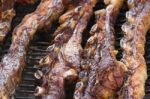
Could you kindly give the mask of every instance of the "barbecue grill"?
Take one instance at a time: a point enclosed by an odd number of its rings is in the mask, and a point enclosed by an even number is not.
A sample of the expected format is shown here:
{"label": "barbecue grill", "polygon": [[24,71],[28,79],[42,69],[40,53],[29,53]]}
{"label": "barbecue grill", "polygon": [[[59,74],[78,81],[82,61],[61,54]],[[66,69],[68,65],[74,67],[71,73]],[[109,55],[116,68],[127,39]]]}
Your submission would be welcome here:
{"label": "barbecue grill", "polygon": [[[52,38],[52,35],[58,26],[58,23],[56,22],[55,21],[51,28],[46,31],[46,32],[41,30],[37,32],[30,44],[26,58],[26,66],[22,74],[22,79],[20,85],[16,88],[14,96],[15,99],[40,99],[40,97],[38,97],[34,96],[34,94],[36,86],[40,85],[41,83],[41,81],[34,78],[34,73],[37,69],[36,65],[38,65],[39,60],[47,54],[46,48],[50,45],[50,41],[54,38]],[[13,20],[12,24],[12,28],[10,32],[7,36],[0,50],[0,61],[2,57],[2,56],[7,53],[7,51],[11,43],[11,33],[15,26],[19,24],[24,16],[29,13],[34,11],[37,6],[39,3],[38,1],[36,4],[32,4],[23,6],[16,6],[15,9],[17,14]],[[115,41],[116,46],[115,46],[117,50],[119,50],[117,57],[118,61],[120,59],[122,55],[121,56],[122,51],[120,47],[120,39],[121,39],[123,35],[121,30],[121,26],[125,21],[125,14],[128,9],[124,6],[126,6],[125,4],[121,11],[117,20],[115,28],[115,35],[116,43]],[[147,33],[145,51],[145,57],[147,65],[148,78],[146,82],[145,91],[146,94],[144,99],[150,99],[150,33]],[[94,23],[94,14],[88,23],[87,29],[84,32],[83,40],[82,45],[84,46],[86,42],[90,35],[89,36],[89,31]],[[66,98],[68,99],[72,99],[73,95],[73,91],[75,87],[75,84],[73,84],[71,85],[65,89],[67,94]],[[100,2],[103,0],[100,0],[94,9],[94,11],[104,8],[105,6],[103,2]]]}

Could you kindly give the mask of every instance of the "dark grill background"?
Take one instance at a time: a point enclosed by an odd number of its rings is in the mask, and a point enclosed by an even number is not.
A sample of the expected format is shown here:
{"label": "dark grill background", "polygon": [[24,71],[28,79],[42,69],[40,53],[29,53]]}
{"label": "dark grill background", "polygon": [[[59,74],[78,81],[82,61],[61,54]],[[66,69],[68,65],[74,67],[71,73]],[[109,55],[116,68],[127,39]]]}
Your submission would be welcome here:
{"label": "dark grill background", "polygon": [[[41,82],[36,80],[34,77],[34,73],[37,69],[36,65],[38,65],[39,60],[47,54],[46,48],[49,46],[50,42],[52,39],[52,35],[58,26],[58,23],[56,22],[55,21],[51,28],[47,30],[47,32],[42,31],[38,31],[34,38],[31,42],[26,58],[26,63],[27,65],[22,74],[22,81],[20,85],[16,88],[15,93],[14,95],[15,99],[38,99],[41,97],[35,97],[34,95],[34,91],[37,85],[40,85]],[[24,16],[29,13],[34,11],[37,6],[39,3],[38,1],[36,4],[23,6],[15,6],[16,13],[17,13],[12,23],[12,28],[10,32],[6,38],[3,45],[0,46],[0,61],[2,57],[2,56],[7,53],[7,51],[11,43],[11,34],[15,26],[19,24]],[[120,59],[122,55],[121,54],[122,51],[119,44],[120,40],[123,35],[121,32],[121,26],[125,21],[125,12],[128,10],[124,7],[123,7],[120,13],[115,26],[115,30],[116,44],[115,46],[117,50],[119,50],[117,57],[118,61]],[[146,37],[145,56],[146,61],[147,65],[148,77],[145,88],[145,94],[146,92],[145,99],[150,99],[150,57],[150,32],[148,32]],[[95,20],[95,16],[93,15],[90,20],[86,29],[83,34],[83,43],[82,41],[83,48],[86,43],[87,39],[90,37],[89,32],[91,28],[95,23],[94,20]],[[73,92],[75,84],[74,84],[72,85],[71,85],[67,88],[66,89],[67,96],[66,97],[67,99],[71,99],[73,95]],[[100,2],[104,0],[98,0],[100,1],[96,6],[94,9],[94,11],[104,8],[105,8],[105,6],[103,2]]]}

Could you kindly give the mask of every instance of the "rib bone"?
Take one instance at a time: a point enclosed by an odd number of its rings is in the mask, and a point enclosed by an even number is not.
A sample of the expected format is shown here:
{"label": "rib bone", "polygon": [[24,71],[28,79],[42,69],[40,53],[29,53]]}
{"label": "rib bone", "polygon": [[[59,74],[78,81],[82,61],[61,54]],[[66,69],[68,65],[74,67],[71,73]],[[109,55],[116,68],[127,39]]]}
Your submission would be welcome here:
{"label": "rib bone", "polygon": [[117,61],[116,56],[117,51],[115,50],[114,45],[115,40],[114,35],[114,27],[115,21],[124,1],[122,0],[107,0],[107,2],[106,2],[108,5],[106,9],[103,9],[95,12],[97,20],[96,24],[92,27],[91,32],[90,32],[92,36],[88,39],[85,49],[84,48],[85,54],[85,58],[83,61],[84,65],[90,64],[89,65],[90,69],[85,70],[83,67],[83,72],[79,73],[84,76],[82,77],[81,77],[79,82],[77,83],[76,90],[74,96],[75,99],[116,99],[117,92],[118,88],[120,88],[123,83],[125,73],[126,69],[125,64],[124,66],[122,62]]}
{"label": "rib bone", "polygon": [[[122,26],[124,27],[123,30],[125,35],[124,36],[121,41],[121,46],[123,50],[123,56],[122,60],[125,64],[128,69],[128,73],[126,75],[126,79],[124,82],[124,84],[120,91],[119,95],[119,99],[143,99],[145,94],[144,90],[145,82],[147,78],[147,74],[146,63],[144,57],[144,47],[146,38],[146,34],[147,32],[150,28],[150,1],[148,0],[144,3],[139,3],[134,7],[138,10],[142,5],[142,9],[143,10],[139,9],[139,14],[137,14],[134,16],[134,20],[136,21],[130,21],[130,17],[127,17],[127,22]],[[132,9],[128,10],[132,12]]]}
{"label": "rib bone", "polygon": [[48,59],[45,58],[45,60],[50,60],[49,61],[48,65],[47,62],[42,59],[43,61],[41,62],[46,62],[46,63],[40,63],[45,65],[41,66],[42,68],[46,68],[49,67],[50,69],[48,73],[44,73],[43,82],[42,87],[46,88],[47,92],[47,93],[42,95],[42,98],[45,99],[60,99],[65,98],[64,85],[67,83],[64,81],[69,80],[67,81],[71,82],[77,79],[79,71],[80,71],[80,64],[82,48],[81,45],[82,38],[82,34],[87,25],[87,23],[89,20],[91,16],[93,11],[92,10],[94,6],[97,3],[93,0],[81,0],[81,3],[80,1],[79,6],[71,10],[65,14],[60,17],[60,22],[61,24],[57,29],[54,34],[55,36],[53,43],[49,48],[49,54],[47,57]]}

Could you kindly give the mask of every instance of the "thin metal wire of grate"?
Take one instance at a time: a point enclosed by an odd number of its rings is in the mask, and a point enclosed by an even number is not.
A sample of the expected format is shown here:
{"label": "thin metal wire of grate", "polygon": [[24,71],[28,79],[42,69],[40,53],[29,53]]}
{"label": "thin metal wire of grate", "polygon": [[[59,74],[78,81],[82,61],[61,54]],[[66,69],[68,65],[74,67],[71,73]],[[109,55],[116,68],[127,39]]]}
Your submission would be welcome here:
{"label": "thin metal wire of grate", "polygon": [[27,54],[26,61],[26,65],[27,65],[23,72],[22,76],[22,80],[20,85],[16,88],[15,97],[14,95],[15,99],[37,99],[39,98],[34,96],[34,94],[36,85],[37,87],[37,82],[34,76],[34,72],[37,70],[37,66],[39,62],[40,59],[48,54],[46,50],[49,44],[50,43],[43,41],[45,42],[42,42],[38,40],[39,41],[35,41],[30,45],[29,50]]}
{"label": "thin metal wire of grate", "polygon": [[148,78],[145,85],[145,98],[143,99],[150,99],[150,30],[147,34],[146,39],[145,53],[145,58],[147,66],[147,70]]}

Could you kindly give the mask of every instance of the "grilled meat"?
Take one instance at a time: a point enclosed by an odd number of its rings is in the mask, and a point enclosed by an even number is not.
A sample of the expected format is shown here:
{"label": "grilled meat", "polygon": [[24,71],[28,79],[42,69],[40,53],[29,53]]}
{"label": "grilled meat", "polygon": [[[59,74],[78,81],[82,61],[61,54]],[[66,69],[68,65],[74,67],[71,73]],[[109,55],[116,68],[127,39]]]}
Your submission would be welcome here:
{"label": "grilled meat", "polygon": [[3,43],[3,41],[5,37],[8,33],[11,28],[11,24],[12,20],[15,15],[15,10],[13,8],[15,3],[23,5],[28,4],[32,4],[38,1],[39,0],[2,0],[0,3],[0,43]]}
{"label": "grilled meat", "polygon": [[[96,0],[81,0],[78,6],[75,8],[66,13],[60,17],[60,22],[62,24],[58,27],[54,34],[55,36],[53,43],[48,49],[49,53],[49,55],[42,59],[40,62],[42,70],[43,73],[40,73],[42,77],[43,82],[42,87],[37,87],[37,91],[36,95],[42,95],[42,98],[45,99],[61,99],[65,98],[64,85],[68,82],[64,82],[67,80],[70,81],[70,82],[75,80],[77,77],[80,70],[80,64],[82,48],[81,45],[82,38],[82,34],[87,25],[87,23],[93,13],[93,7],[95,6],[96,2]],[[40,77],[39,76],[39,72],[35,73],[35,75],[37,78],[42,78]]]}
{"label": "grilled meat", "polygon": [[0,43],[2,43],[4,38],[7,34],[8,31],[10,30],[12,18],[15,16],[15,12],[13,8],[15,2],[13,1],[15,0],[2,0],[0,3]]}
{"label": "grilled meat", "polygon": [[83,70],[80,73],[80,81],[77,83],[74,96],[75,99],[116,99],[116,95],[117,95],[116,91],[120,88],[123,82],[126,69],[126,68],[123,64],[123,63],[116,60],[116,54],[117,52],[114,47],[115,38],[114,37],[114,24],[120,9],[122,7],[123,1],[123,0],[108,0],[104,2],[108,4],[107,8],[95,12],[97,20],[96,24],[92,27],[91,32],[90,32],[92,36],[88,39],[86,46],[84,50],[84,58],[81,64]]}
{"label": "grilled meat", "polygon": [[59,17],[62,12],[64,8],[63,3],[62,5],[62,0],[42,0],[38,7],[37,8],[33,13],[26,15],[20,24],[14,29],[13,33],[12,42],[8,52],[2,59],[1,63],[0,64],[0,99],[10,99],[11,96],[16,85],[19,83],[20,79],[21,73],[25,65],[25,59],[26,53],[29,43],[33,37],[34,34],[36,33],[37,29],[40,29],[49,24],[49,25],[55,20]]}
{"label": "grilled meat", "polygon": [[[123,86],[120,91],[119,96],[120,96],[119,99],[143,99],[145,94],[144,91],[145,81],[147,78],[147,74],[146,63],[144,57],[143,58],[144,52],[145,39],[146,34],[150,27],[150,6],[150,1],[148,0],[144,3],[138,3],[136,7],[134,7],[128,11],[126,16],[127,20],[127,21],[122,27],[123,32],[124,30],[124,36],[121,41],[121,46],[123,50],[123,56],[122,60],[127,68],[128,73],[126,75],[126,79]],[[137,9],[140,8],[138,12],[139,13],[137,13],[133,11],[137,11],[132,9]]]}
{"label": "grilled meat", "polygon": [[140,3],[144,3],[148,0],[127,0],[128,4],[128,7],[131,8],[135,7]]}
{"label": "grilled meat", "polygon": [[32,4],[36,2],[38,0],[1,0],[0,3],[0,43],[3,43],[3,41],[5,37],[8,33],[11,28],[11,24],[12,20],[15,15],[15,10],[13,8],[15,3],[17,3],[23,5],[28,4]]}

